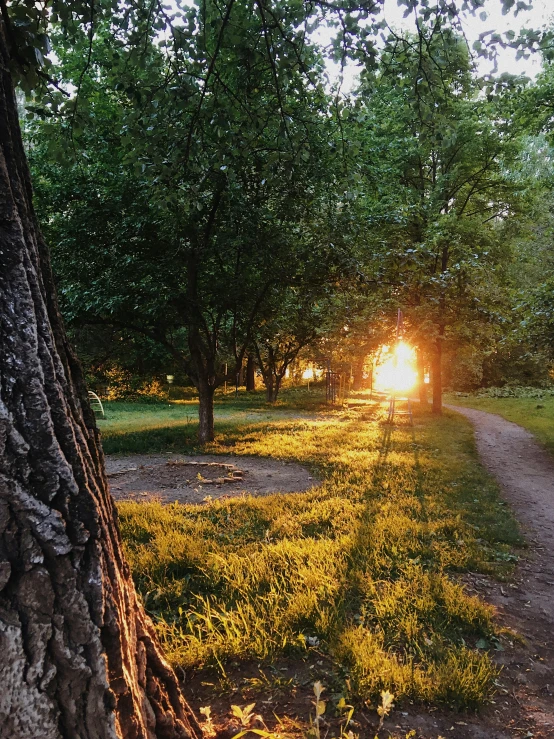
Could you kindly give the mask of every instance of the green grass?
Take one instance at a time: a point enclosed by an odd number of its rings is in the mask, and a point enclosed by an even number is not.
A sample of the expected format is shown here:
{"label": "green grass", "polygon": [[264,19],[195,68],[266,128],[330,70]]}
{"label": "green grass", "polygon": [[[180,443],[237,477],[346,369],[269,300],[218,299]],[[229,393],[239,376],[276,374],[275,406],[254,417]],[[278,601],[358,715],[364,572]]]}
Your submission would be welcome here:
{"label": "green grass", "polygon": [[[153,453],[166,451],[190,452],[196,448],[198,427],[198,402],[195,398],[184,401],[152,403],[109,401],[103,402],[106,418],[99,421],[104,450],[108,454]],[[296,418],[321,407],[324,396],[320,389],[309,391],[302,388],[293,388],[283,391],[276,405],[268,406],[263,402],[264,396],[263,392],[247,393],[241,390],[237,398],[231,391],[226,395],[220,392],[216,395],[215,421],[218,432],[225,435],[241,424],[253,421],[266,422],[287,418]]]}
{"label": "green grass", "polygon": [[520,425],[530,431],[550,452],[554,454],[554,396],[545,393],[544,397],[481,397],[477,395],[461,396],[449,395],[446,400],[455,405],[459,405],[497,414],[508,420]]}
{"label": "green grass", "polygon": [[[253,659],[270,662],[279,656],[294,659],[314,648],[332,658],[343,693],[362,701],[377,700],[380,690],[390,690],[399,699],[441,702],[459,707],[477,707],[491,695],[496,672],[487,652],[476,648],[477,641],[495,637],[494,610],[463,591],[456,574],[471,570],[504,577],[514,561],[511,547],[521,543],[514,520],[499,500],[496,485],[478,464],[470,425],[452,413],[436,419],[417,410],[416,427],[391,428],[378,422],[371,409],[307,412],[305,406],[295,419],[285,406],[269,410],[259,403],[256,418],[244,417],[240,402],[220,406],[217,439],[206,452],[257,455],[299,461],[320,470],[323,484],[305,493],[221,500],[202,506],[126,503],[118,505],[126,550],[140,592],[173,664],[195,670]],[[123,438],[165,429],[169,435],[188,430],[172,409],[147,411],[137,425],[113,408],[112,431]],[[154,435],[156,449],[162,437]]]}

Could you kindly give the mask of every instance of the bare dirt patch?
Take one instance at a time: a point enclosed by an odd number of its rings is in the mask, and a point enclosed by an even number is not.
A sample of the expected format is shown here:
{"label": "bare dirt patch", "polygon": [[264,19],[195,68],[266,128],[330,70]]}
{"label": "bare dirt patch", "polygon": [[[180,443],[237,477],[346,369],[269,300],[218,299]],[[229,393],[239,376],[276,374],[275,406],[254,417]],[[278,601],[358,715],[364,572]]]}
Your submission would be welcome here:
{"label": "bare dirt patch", "polygon": [[[325,655],[315,649],[309,651],[303,658],[275,660],[271,665],[254,662],[227,665],[224,678],[216,669],[206,668],[200,673],[185,674],[184,687],[188,700],[195,713],[201,717],[200,708],[210,706],[214,724],[213,739],[231,739],[242,729],[232,710],[233,705],[244,706],[255,702],[255,714],[261,715],[263,722],[253,721],[251,727],[259,730],[268,729],[287,739],[304,739],[315,734],[310,733],[310,720],[314,718],[314,683],[319,680],[325,688],[322,698],[329,702],[321,726],[321,738],[344,736],[345,711],[339,712],[333,708],[343,688],[341,681],[337,679],[337,666]],[[375,706],[357,705],[348,728],[359,739],[452,739],[511,739],[515,737],[525,737],[526,733],[514,733],[495,721],[477,714],[460,713],[432,707],[423,713],[421,706],[406,700],[396,704],[390,716],[385,719],[382,730],[378,732],[379,718]],[[254,733],[248,733],[245,739],[254,739]]]}
{"label": "bare dirt patch", "polygon": [[133,500],[146,501],[155,499],[165,503],[202,503],[213,499],[251,494],[264,495],[280,492],[284,493],[301,492],[317,485],[319,481],[314,474],[299,464],[276,460],[248,457],[204,455],[188,456],[173,454],[160,455],[135,455],[123,457],[107,457],[106,466],[111,492],[116,500]]}

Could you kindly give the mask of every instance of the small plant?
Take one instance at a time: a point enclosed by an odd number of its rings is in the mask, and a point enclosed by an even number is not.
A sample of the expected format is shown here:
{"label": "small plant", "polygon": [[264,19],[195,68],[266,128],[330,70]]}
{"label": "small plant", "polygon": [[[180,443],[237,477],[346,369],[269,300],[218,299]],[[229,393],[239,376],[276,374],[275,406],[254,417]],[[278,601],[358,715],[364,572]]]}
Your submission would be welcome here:
{"label": "small plant", "polygon": [[346,704],[344,697],[341,697],[337,704],[337,710],[343,713],[343,723],[341,723],[341,728],[340,739],[358,739],[357,737],[348,727],[352,719],[354,711],[354,707],[350,705]]}
{"label": "small plant", "polygon": [[380,717],[378,731],[380,731],[383,726],[384,720],[387,717],[394,706],[393,699],[394,701],[394,695],[388,691],[381,691],[381,705],[377,707],[377,712]]}
{"label": "small plant", "polygon": [[326,708],[326,702],[321,700],[322,693],[325,689],[320,681],[317,681],[312,688],[316,699],[313,703],[315,707],[315,716],[313,720],[310,717],[310,729],[307,735],[307,739],[321,739],[321,729],[320,725],[324,719],[323,718]]}
{"label": "small plant", "polygon": [[255,715],[253,712],[256,704],[252,703],[242,708],[236,705],[231,705],[232,715],[237,718],[238,718],[243,728],[247,728],[253,720],[259,720],[262,724],[264,719],[259,715]]}
{"label": "small plant", "polygon": [[273,674],[269,676],[261,670],[259,669],[260,677],[255,677],[249,678],[244,681],[248,688],[249,692],[268,694],[276,691],[291,690],[295,683],[293,678],[286,678],[281,675]]}
{"label": "small plant", "polygon": [[215,729],[211,715],[211,707],[209,706],[199,707],[199,712],[206,718],[202,726],[203,731],[206,737],[210,737],[215,735],[216,733]]}

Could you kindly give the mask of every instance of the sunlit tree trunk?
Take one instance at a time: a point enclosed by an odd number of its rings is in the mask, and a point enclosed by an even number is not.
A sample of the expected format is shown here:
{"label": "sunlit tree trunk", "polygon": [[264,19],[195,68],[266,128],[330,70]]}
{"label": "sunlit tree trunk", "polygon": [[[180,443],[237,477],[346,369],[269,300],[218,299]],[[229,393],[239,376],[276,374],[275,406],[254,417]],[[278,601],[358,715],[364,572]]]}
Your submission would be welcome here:
{"label": "sunlit tree trunk", "polygon": [[444,326],[441,325],[439,335],[436,340],[432,360],[432,410],[434,414],[442,414],[442,348],[444,337]]}
{"label": "sunlit tree trunk", "polygon": [[12,739],[146,739],[198,737],[202,734],[184,699],[177,678],[164,659],[152,625],[138,601],[127,563],[123,557],[116,511],[107,486],[102,452],[81,369],[67,342],[56,300],[49,258],[32,208],[30,180],[20,133],[9,66],[5,26],[0,19],[0,572],[0,735]]}
{"label": "sunlit tree trunk", "polygon": [[418,348],[416,354],[418,385],[418,391],[420,404],[423,406],[427,405],[428,401],[427,392],[427,386],[425,382],[425,358],[422,350]]}

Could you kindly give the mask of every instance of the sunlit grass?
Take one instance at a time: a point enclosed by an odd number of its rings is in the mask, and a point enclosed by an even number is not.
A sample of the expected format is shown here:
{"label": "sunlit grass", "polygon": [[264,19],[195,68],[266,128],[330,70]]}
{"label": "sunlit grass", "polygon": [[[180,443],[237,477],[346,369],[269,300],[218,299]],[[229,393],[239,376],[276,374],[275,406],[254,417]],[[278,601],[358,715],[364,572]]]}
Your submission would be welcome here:
{"label": "sunlit grass", "polygon": [[278,409],[262,422],[230,421],[206,451],[272,457],[299,461],[319,469],[324,483],[306,493],[219,500],[202,507],[135,503],[119,504],[122,530],[135,578],[147,608],[157,619],[159,633],[172,663],[195,669],[243,659],[271,660],[278,656],[302,654],[315,644],[335,661],[338,677],[352,697],[364,701],[378,699],[380,689],[390,690],[399,698],[442,702],[459,706],[477,706],[490,696],[496,671],[486,653],[474,647],[479,639],[490,637],[495,631],[493,608],[466,594],[456,580],[456,573],[470,570],[504,576],[513,558],[510,547],[519,541],[515,522],[497,497],[497,487],[477,463],[470,425],[453,414],[438,420],[417,410],[416,427],[389,427],[370,420],[367,406],[364,412],[339,410],[294,419],[279,417]]}
{"label": "sunlit grass", "polygon": [[[198,400],[192,397],[184,401],[149,403],[112,401],[104,402],[105,418],[99,420],[104,449],[107,454],[150,453],[169,451],[190,451],[196,447],[198,430]],[[233,391],[224,395],[222,391],[216,392],[215,415],[216,430],[220,434],[227,434],[239,424],[264,422],[271,423],[276,420],[296,419],[322,406],[324,392],[318,388],[308,391],[302,387],[283,390],[277,403],[269,407],[263,402],[264,394],[260,391],[248,394],[242,389],[237,397]]]}

